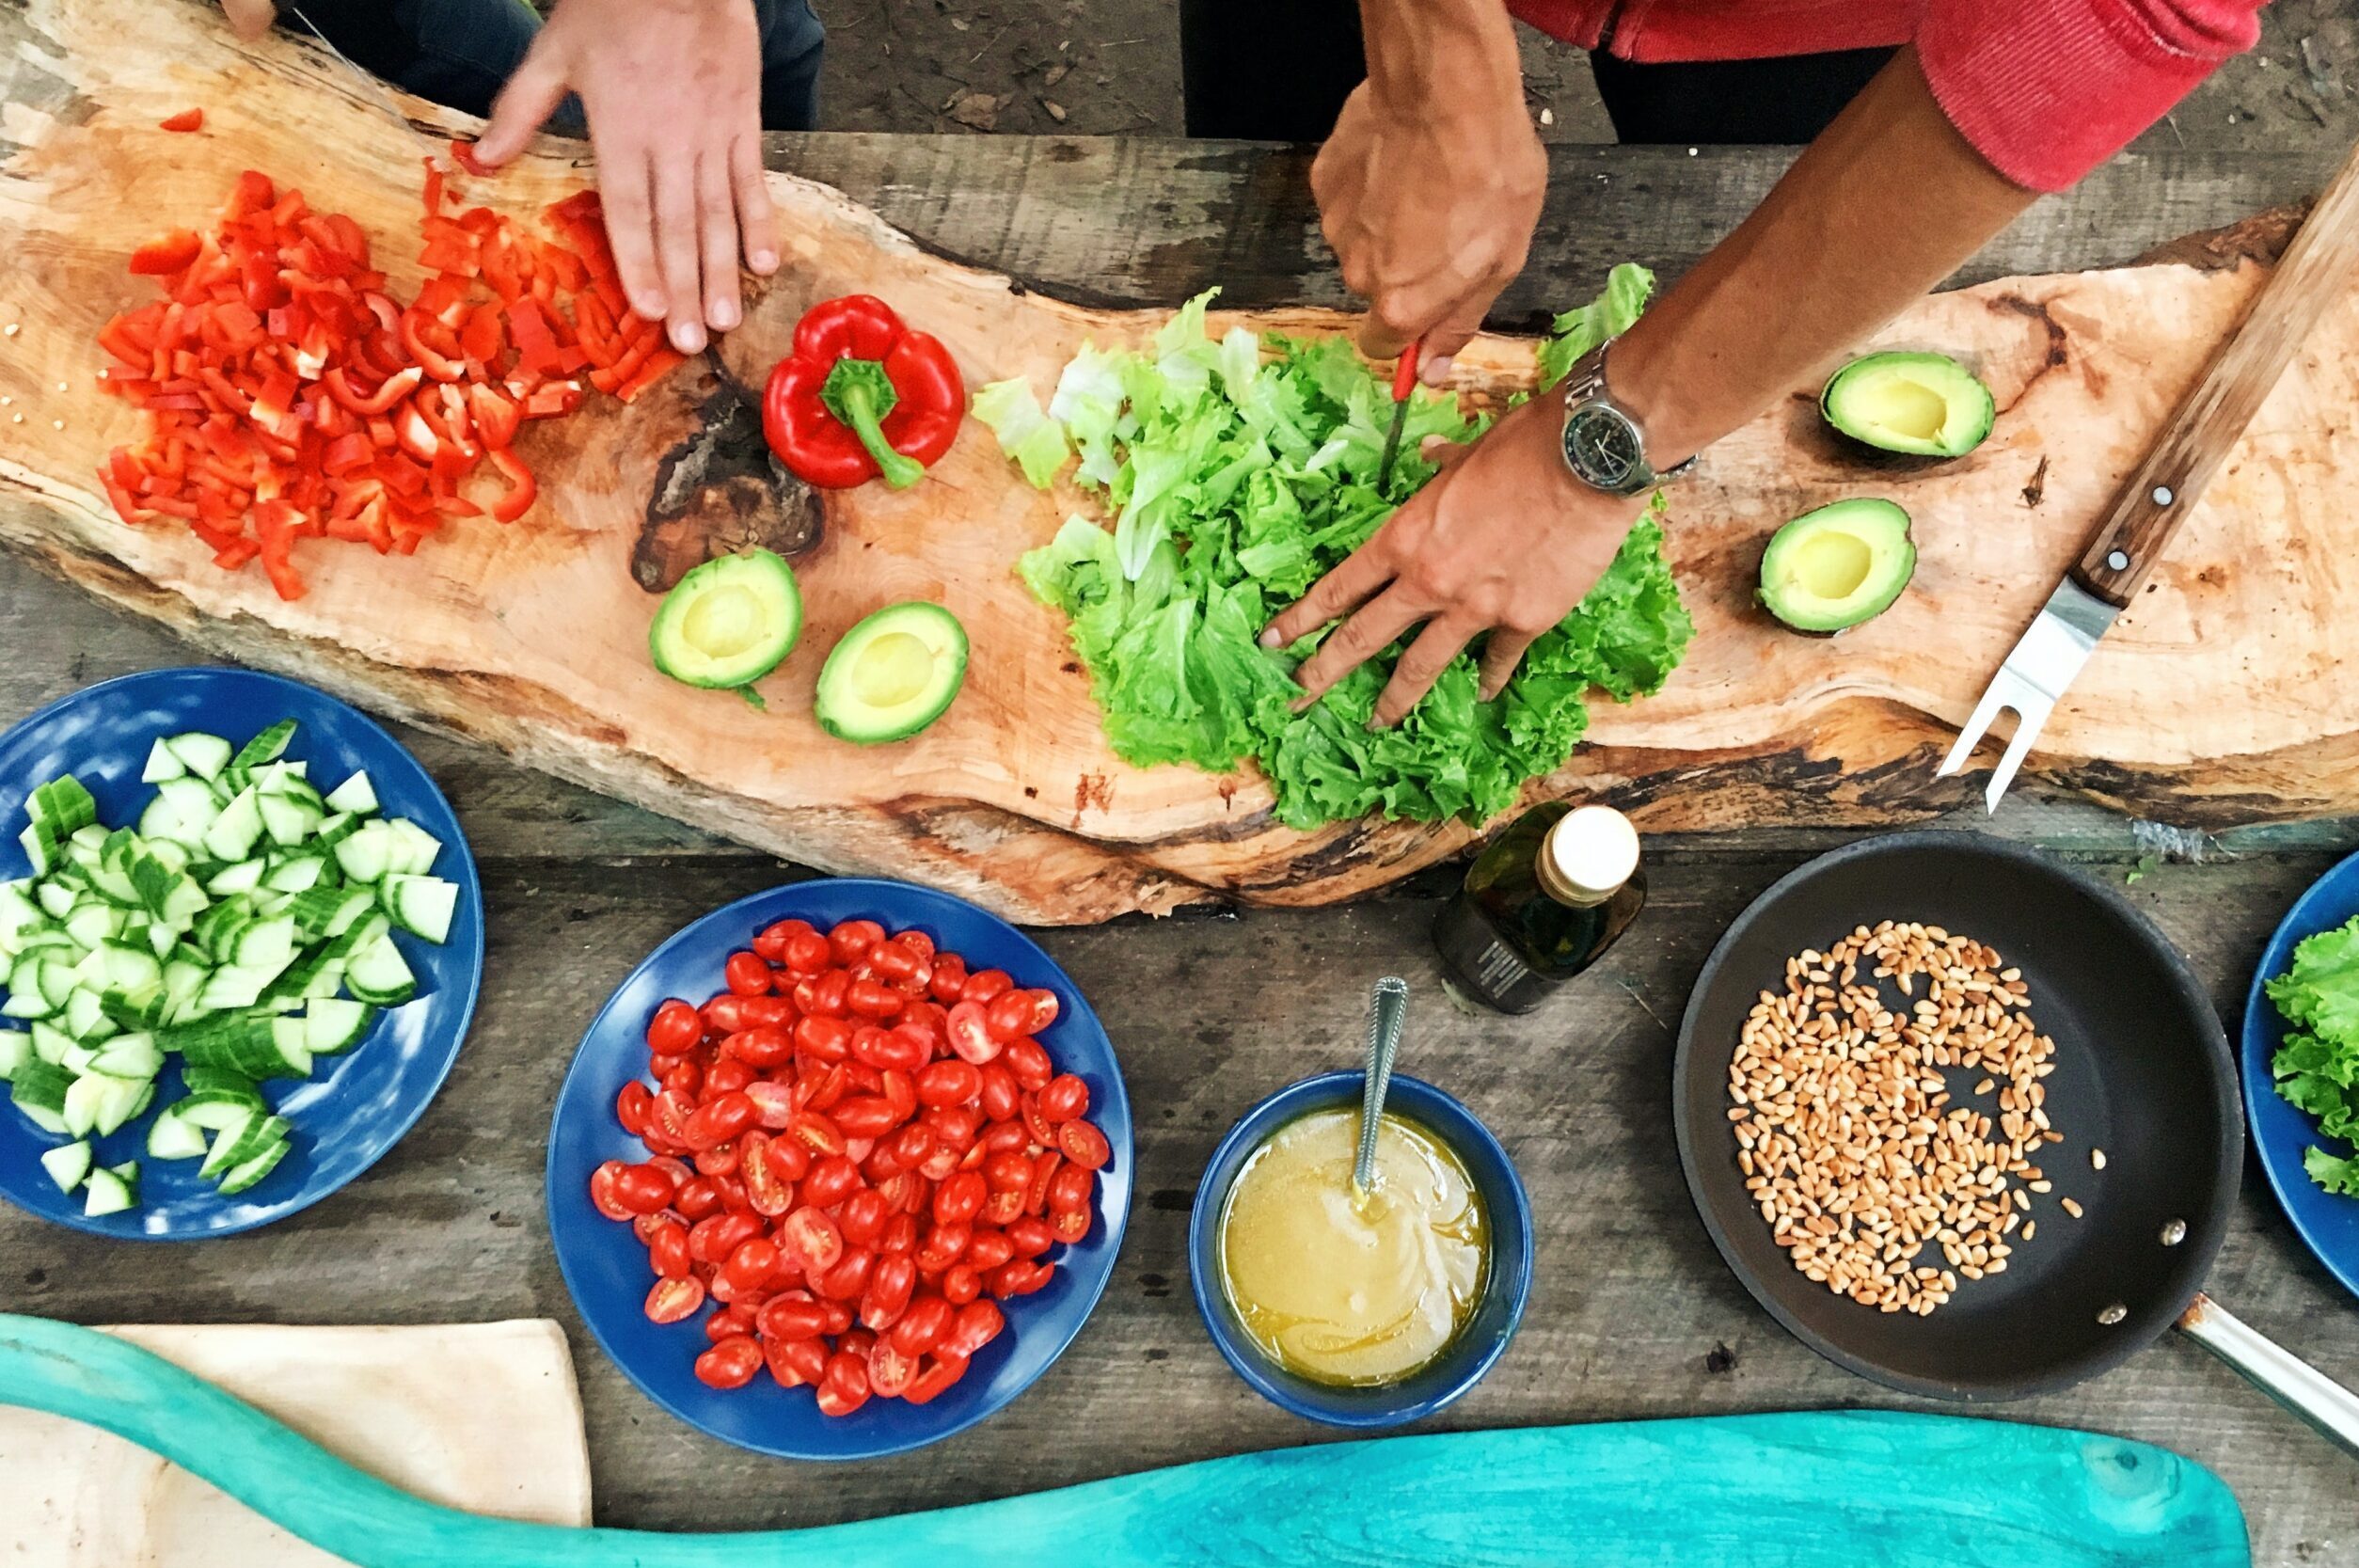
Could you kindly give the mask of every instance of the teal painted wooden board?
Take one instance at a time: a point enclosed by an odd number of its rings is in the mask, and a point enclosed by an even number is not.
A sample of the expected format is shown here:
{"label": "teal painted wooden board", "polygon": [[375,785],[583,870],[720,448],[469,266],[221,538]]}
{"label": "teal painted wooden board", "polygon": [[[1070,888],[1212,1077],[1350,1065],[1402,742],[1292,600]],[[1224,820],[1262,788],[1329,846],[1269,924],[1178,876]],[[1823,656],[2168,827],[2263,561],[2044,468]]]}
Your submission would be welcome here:
{"label": "teal painted wooden board", "polygon": [[824,1560],[871,1568],[937,1568],[947,1560],[994,1568],[1063,1561],[1126,1564],[1130,1568],[1519,1568],[1547,1564],[1733,1568],[2244,1568],[2250,1560],[2243,1518],[2227,1488],[2205,1468],[2161,1449],[2084,1433],[1944,1416],[1857,1412],[1728,1417],[1385,1438],[1215,1460],[957,1509],[808,1529],[726,1535],[676,1535],[538,1526],[474,1516],[425,1503],[364,1474],[246,1404],[134,1345],[70,1324],[0,1313],[0,1401],[91,1423],[171,1460],[315,1545],[363,1568],[800,1568]]}

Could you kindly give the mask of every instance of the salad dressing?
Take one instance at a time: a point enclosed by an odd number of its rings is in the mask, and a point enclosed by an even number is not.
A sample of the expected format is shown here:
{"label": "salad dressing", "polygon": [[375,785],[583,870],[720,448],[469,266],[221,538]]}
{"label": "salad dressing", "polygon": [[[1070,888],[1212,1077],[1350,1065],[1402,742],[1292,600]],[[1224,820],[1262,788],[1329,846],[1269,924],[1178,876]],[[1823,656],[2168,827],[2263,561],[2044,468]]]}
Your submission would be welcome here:
{"label": "salad dressing", "polygon": [[1354,1191],[1352,1179],[1359,1120],[1355,1108],[1313,1112],[1284,1126],[1247,1159],[1225,1201],[1220,1230],[1220,1264],[1227,1298],[1247,1336],[1272,1362],[1306,1379],[1335,1386],[1385,1386],[1411,1376],[1441,1354],[1473,1314],[1488,1280],[1490,1239],[1480,1198],[1457,1156],[1424,1128],[1388,1113],[1380,1117],[1373,1185],[1365,1195]]}

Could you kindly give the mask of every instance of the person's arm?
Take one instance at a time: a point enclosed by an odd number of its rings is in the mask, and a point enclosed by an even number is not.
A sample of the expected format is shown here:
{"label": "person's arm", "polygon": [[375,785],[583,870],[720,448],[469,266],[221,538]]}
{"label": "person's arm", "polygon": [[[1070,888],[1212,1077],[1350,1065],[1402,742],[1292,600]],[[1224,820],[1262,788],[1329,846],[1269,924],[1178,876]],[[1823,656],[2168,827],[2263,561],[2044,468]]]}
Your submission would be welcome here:
{"label": "person's arm", "polygon": [[779,265],[773,214],[761,165],[760,36],[752,0],[562,0],[497,102],[475,156],[493,167],[514,160],[570,90],[581,98],[594,150],[608,231],[620,278],[634,310],[649,320],[667,320],[672,343],[684,354],[703,349],[708,329],[728,331],[742,319],[737,261],[765,275]]}
{"label": "person's arm", "polygon": [[[2002,176],[1956,130],[1936,102],[1912,52],[1903,51],[1805,153],[1749,217],[1662,296],[1609,354],[1608,379],[1614,397],[1639,418],[1654,465],[1665,468],[1748,421],[1793,387],[1810,382],[1961,264],[2034,198]],[[1369,541],[1271,625],[1264,643],[1285,645],[1342,614],[1351,616],[1296,673],[1309,701],[1422,621],[1374,711],[1376,724],[1397,722],[1471,639],[1489,631],[1480,684],[1487,698],[1505,685],[1529,642],[1570,610],[1602,574],[1646,499],[1607,497],[1575,481],[1560,456],[1561,400],[1544,394],[1510,414],[1396,513]]]}
{"label": "person's arm", "polygon": [[1500,0],[1360,0],[1369,77],[1353,94],[1313,165],[1311,179],[1324,230],[1348,288],[1370,303],[1358,343],[1371,358],[1391,359],[1412,340],[1423,339],[1422,377],[1437,387],[1449,374],[1450,358],[1479,329],[1491,303],[1522,268],[1546,190],[1547,161],[1524,105],[1519,55],[1512,23]]}

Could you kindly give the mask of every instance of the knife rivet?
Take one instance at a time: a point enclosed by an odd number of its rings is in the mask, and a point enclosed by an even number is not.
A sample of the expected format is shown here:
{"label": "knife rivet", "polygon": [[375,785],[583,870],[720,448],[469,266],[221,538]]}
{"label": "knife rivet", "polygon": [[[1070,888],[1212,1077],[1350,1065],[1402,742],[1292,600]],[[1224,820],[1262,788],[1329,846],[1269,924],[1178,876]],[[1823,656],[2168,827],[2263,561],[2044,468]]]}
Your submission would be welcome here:
{"label": "knife rivet", "polygon": [[2109,553],[2106,559],[2108,567],[2114,571],[2122,571],[2128,569],[2130,564],[2130,557],[2125,552],[2117,549]]}
{"label": "knife rivet", "polygon": [[2175,500],[2175,494],[2168,485],[2156,485],[2151,494],[2151,499],[2156,506],[2168,506]]}

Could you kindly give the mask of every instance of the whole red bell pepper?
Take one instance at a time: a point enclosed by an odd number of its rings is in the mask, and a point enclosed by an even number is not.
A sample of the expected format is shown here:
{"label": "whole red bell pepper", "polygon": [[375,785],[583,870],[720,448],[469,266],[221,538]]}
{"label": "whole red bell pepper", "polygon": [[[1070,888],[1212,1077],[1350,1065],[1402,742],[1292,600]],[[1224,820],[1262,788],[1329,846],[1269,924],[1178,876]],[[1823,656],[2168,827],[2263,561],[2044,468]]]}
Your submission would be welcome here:
{"label": "whole red bell pepper", "polygon": [[775,368],[767,386],[764,405],[765,433],[771,449],[796,476],[822,488],[849,488],[880,475],[895,489],[910,487],[949,449],[964,414],[963,381],[946,347],[929,334],[909,329],[883,300],[858,293],[818,304],[808,309],[796,329],[793,353]]}

